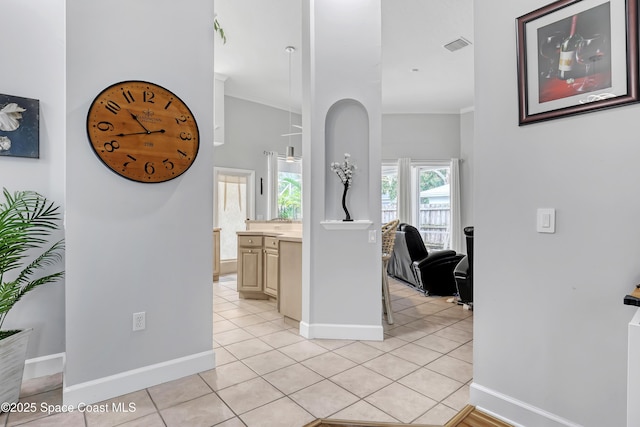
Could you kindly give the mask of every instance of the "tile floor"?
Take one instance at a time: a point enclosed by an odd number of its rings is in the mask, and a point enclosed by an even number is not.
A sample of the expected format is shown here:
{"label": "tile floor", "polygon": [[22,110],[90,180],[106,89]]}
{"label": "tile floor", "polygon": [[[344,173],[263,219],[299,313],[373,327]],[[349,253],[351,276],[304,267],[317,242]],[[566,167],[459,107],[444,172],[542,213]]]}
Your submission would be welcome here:
{"label": "tile floor", "polygon": [[0,426],[63,426],[192,427],[205,426],[236,427],[245,426],[299,427],[317,418],[326,418],[422,424],[443,424],[467,404],[472,376],[473,317],[471,312],[440,297],[427,297],[395,280],[389,280],[395,321],[391,327],[384,322],[385,341],[307,340],[297,334],[297,329],[278,315],[273,301],[240,300],[236,291],[235,275],[229,275],[214,284],[214,341],[217,363],[216,369],[131,393],[102,403],[135,404],[135,411],[100,413],[85,411],[48,415],[40,410],[43,404],[58,405],[62,404],[61,374],[30,380],[23,384],[21,402],[34,403],[39,412],[0,414]]}

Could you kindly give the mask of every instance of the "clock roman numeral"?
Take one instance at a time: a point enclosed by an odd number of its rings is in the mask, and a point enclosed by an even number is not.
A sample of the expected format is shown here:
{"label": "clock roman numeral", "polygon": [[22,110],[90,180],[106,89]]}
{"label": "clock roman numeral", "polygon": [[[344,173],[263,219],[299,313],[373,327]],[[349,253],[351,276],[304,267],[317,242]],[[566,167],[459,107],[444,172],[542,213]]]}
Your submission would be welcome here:
{"label": "clock roman numeral", "polygon": [[132,94],[129,90],[126,90],[126,92],[123,88],[123,92],[122,94],[125,100],[129,103],[135,102],[135,100]]}
{"label": "clock roman numeral", "polygon": [[112,112],[112,113],[117,115],[121,108],[117,103],[111,100],[110,100],[106,103],[105,107],[108,111]]}

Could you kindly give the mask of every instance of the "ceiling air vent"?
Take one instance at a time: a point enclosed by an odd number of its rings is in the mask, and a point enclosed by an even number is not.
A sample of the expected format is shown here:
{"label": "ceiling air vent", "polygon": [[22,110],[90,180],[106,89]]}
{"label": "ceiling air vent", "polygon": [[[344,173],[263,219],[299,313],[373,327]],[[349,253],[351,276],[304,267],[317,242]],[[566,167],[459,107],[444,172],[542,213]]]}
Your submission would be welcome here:
{"label": "ceiling air vent", "polygon": [[444,45],[443,47],[452,52],[459,50],[471,44],[471,42],[462,37],[459,38]]}

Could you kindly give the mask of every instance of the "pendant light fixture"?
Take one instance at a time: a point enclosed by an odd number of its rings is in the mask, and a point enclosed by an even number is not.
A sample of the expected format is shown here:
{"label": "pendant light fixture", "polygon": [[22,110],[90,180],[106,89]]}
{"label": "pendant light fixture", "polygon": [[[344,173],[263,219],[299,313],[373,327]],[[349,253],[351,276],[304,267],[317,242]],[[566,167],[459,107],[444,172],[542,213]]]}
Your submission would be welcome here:
{"label": "pendant light fixture", "polygon": [[288,145],[286,148],[286,162],[290,163],[294,161],[294,148],[291,144],[291,136],[301,134],[297,132],[291,134],[292,127],[291,94],[291,87],[292,61],[291,57],[295,49],[293,46],[288,46],[284,49],[288,54],[289,58],[288,67],[288,99],[289,103],[288,107],[289,129],[289,133],[282,135],[288,137]]}

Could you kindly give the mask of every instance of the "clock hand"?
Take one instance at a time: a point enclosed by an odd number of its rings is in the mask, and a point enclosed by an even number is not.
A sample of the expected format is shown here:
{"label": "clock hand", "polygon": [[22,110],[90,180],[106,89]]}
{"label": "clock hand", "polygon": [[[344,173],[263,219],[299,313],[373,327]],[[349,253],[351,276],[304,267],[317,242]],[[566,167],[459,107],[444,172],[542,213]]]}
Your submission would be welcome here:
{"label": "clock hand", "polygon": [[127,110],[130,114],[133,119],[147,132],[145,133],[151,133],[140,121],[138,118],[138,116],[130,111],[131,110]]}
{"label": "clock hand", "polygon": [[159,133],[163,133],[166,131],[163,129],[159,129],[161,130],[147,131],[143,132],[125,133],[116,134],[115,136],[121,137],[125,136],[136,135],[146,134]]}

